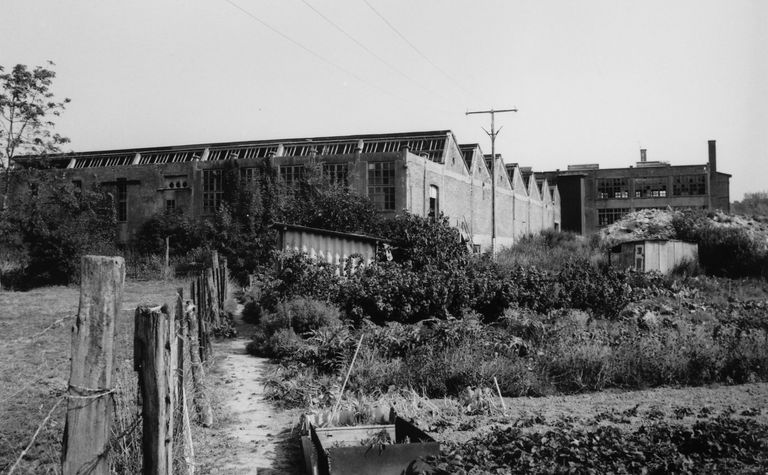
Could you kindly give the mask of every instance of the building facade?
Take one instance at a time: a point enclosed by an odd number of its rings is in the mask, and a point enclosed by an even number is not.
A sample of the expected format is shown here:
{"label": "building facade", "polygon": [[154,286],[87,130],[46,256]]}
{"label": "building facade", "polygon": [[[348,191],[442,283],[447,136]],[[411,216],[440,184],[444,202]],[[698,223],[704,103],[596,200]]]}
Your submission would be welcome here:
{"label": "building facade", "polygon": [[[223,172],[225,164],[235,163],[243,180],[253,179],[260,165],[268,158],[283,182],[289,185],[302,177],[308,165],[320,165],[331,181],[349,187],[355,192],[370,198],[383,215],[393,215],[405,211],[421,216],[436,216],[443,213],[476,251],[486,251],[491,245],[491,160],[477,144],[460,145],[450,130],[443,131],[270,140],[72,153],[49,156],[45,162],[65,178],[82,187],[100,185],[114,192],[120,239],[127,243],[150,217],[164,210],[178,210],[196,217],[211,216],[216,212],[224,196]],[[524,179],[516,166],[506,166],[500,155],[495,158],[497,246],[509,246],[520,236],[560,226],[559,193],[547,180]],[[35,158],[18,159],[20,166],[34,166]]]}
{"label": "building facade", "polygon": [[713,140],[708,142],[708,162],[700,165],[682,165],[674,166],[665,162],[647,161],[645,150],[641,150],[641,159],[636,165],[625,168],[600,169],[598,164],[570,165],[566,171],[549,171],[540,174],[556,185],[561,197],[562,229],[588,235],[616,221],[629,212],[650,208],[663,209],[718,209],[729,212],[730,206],[729,187],[730,175],[717,171],[716,144]]}

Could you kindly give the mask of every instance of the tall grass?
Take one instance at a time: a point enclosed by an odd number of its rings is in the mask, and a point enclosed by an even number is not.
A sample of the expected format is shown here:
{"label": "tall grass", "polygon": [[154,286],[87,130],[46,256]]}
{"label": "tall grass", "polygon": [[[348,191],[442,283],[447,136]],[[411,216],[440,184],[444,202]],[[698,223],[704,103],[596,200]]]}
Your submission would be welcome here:
{"label": "tall grass", "polygon": [[605,260],[599,246],[599,235],[586,237],[573,233],[547,230],[538,235],[528,235],[523,237],[512,246],[504,249],[497,255],[497,263],[503,267],[521,266],[526,267],[535,267],[540,270],[553,271],[559,270],[565,262],[572,260],[585,260],[597,264]]}

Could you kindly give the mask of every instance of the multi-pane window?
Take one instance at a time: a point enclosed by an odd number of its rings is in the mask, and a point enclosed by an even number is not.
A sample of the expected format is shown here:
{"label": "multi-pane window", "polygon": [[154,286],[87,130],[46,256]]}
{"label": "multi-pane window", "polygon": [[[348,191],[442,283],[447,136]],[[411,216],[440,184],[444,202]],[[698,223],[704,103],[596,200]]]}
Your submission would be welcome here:
{"label": "multi-pane window", "polygon": [[682,175],[674,177],[673,186],[673,194],[677,196],[694,195],[702,195],[706,194],[706,175],[702,174],[696,175]]}
{"label": "multi-pane window", "polygon": [[621,217],[630,212],[630,208],[614,208],[610,209],[598,209],[598,226],[603,227],[611,224],[619,220]]}
{"label": "multi-pane window", "polygon": [[331,184],[341,186],[348,186],[348,163],[323,163],[323,172]]}
{"label": "multi-pane window", "polygon": [[304,165],[281,165],[279,169],[280,177],[285,184],[291,187],[297,185],[304,176]]}
{"label": "multi-pane window", "polygon": [[176,203],[175,199],[166,199],[165,203],[166,211],[171,212],[175,210],[176,208]]}
{"label": "multi-pane window", "polygon": [[368,164],[368,196],[372,201],[378,210],[395,210],[395,171],[393,162],[372,162]]}
{"label": "multi-pane window", "polygon": [[116,181],[116,206],[117,222],[127,222],[127,211],[128,207],[127,196],[127,182],[125,178],[118,178]]}
{"label": "multi-pane window", "polygon": [[597,199],[624,199],[629,198],[629,186],[627,178],[606,178],[597,180]]}
{"label": "multi-pane window", "polygon": [[650,198],[667,197],[667,177],[651,177],[647,178],[634,178],[635,198]]}
{"label": "multi-pane window", "polygon": [[257,184],[262,173],[262,169],[258,167],[250,167],[248,168],[240,168],[239,172],[240,174],[240,180],[243,185],[249,186]]}
{"label": "multi-pane window", "polygon": [[218,210],[222,202],[223,197],[222,176],[222,170],[203,170],[203,214],[213,214]]}

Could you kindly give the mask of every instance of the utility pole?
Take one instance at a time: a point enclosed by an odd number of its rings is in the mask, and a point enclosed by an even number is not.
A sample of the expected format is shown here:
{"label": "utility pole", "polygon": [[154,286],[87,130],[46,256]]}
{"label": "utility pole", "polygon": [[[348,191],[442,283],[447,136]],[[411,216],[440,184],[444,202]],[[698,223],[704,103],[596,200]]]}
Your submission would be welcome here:
{"label": "utility pole", "polygon": [[492,220],[491,233],[491,255],[495,258],[496,246],[496,170],[495,139],[503,126],[496,130],[495,127],[495,113],[518,112],[516,108],[506,109],[494,110],[494,109],[479,111],[467,111],[465,115],[476,114],[490,114],[491,118],[491,131],[482,128],[491,139],[491,153],[492,157],[491,164],[491,185],[492,201],[491,205],[492,211],[491,216]]}

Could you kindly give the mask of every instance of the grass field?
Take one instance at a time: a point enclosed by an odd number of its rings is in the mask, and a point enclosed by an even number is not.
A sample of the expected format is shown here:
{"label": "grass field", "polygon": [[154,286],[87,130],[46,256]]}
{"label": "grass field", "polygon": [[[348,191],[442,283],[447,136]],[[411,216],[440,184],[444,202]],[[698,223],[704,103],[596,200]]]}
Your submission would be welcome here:
{"label": "grass field", "polygon": [[[0,346],[0,442],[0,472],[7,472],[30,441],[34,433],[56,402],[65,395],[69,376],[70,341],[71,329],[78,309],[79,287],[48,287],[25,292],[0,292],[0,328],[6,343]],[[147,282],[127,282],[121,312],[117,326],[117,383],[122,392],[117,395],[119,404],[135,400],[135,378],[132,365],[133,337],[133,319],[135,308],[141,304],[159,304],[172,301],[177,287],[188,287],[184,281],[151,281]],[[56,409],[14,473],[58,473],[66,408],[64,401]]]}

